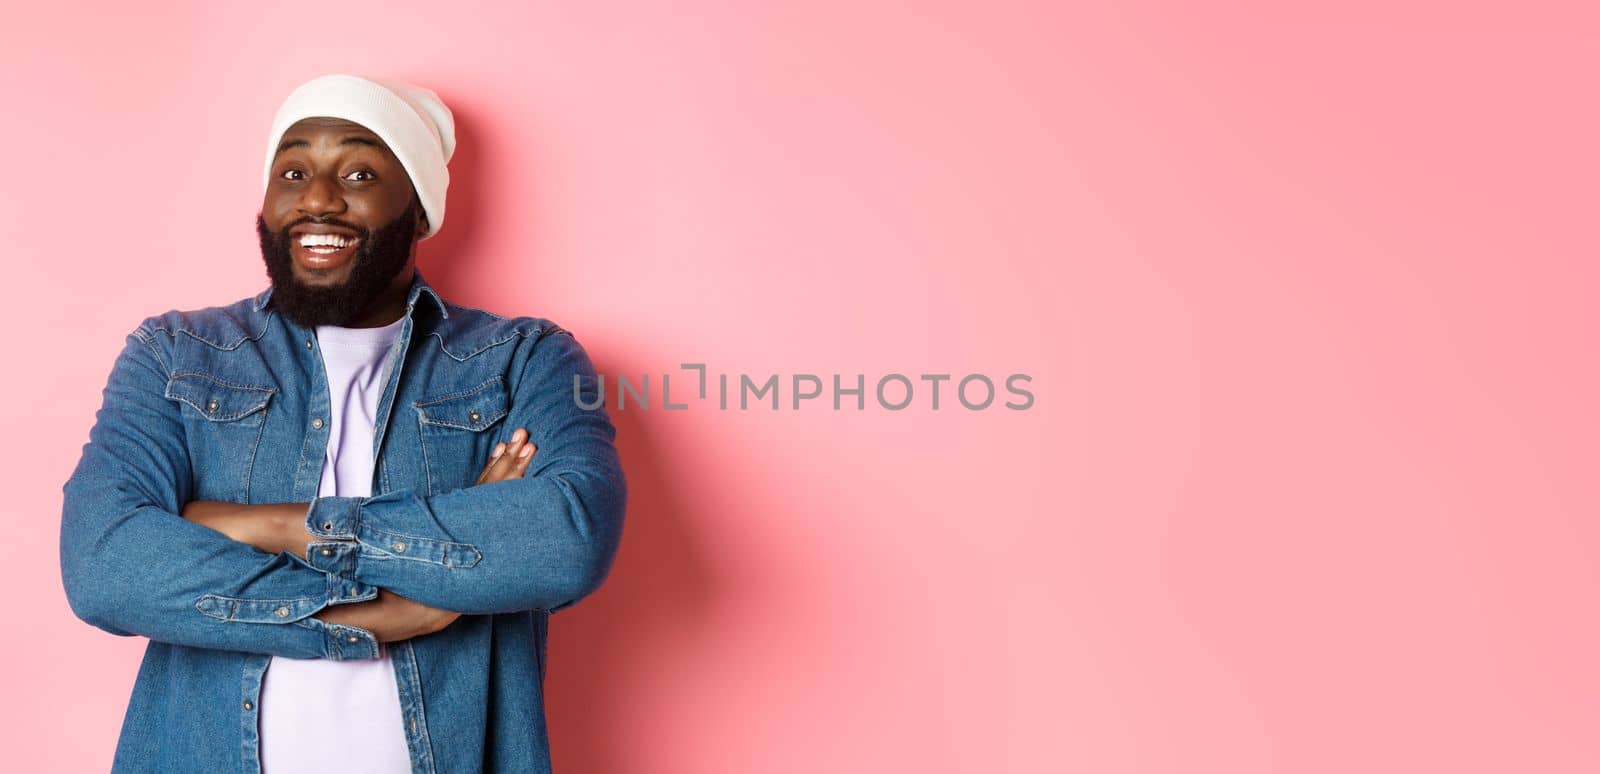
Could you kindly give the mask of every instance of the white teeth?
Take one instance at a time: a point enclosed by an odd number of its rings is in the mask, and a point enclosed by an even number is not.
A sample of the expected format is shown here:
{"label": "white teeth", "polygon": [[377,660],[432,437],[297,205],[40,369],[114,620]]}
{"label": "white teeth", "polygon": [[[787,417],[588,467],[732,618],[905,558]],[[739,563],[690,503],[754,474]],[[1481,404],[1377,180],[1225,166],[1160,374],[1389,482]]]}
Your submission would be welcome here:
{"label": "white teeth", "polygon": [[338,235],[328,234],[305,234],[300,237],[300,244],[304,247],[308,248],[316,246],[332,247],[338,249],[342,249],[350,244],[351,240]]}

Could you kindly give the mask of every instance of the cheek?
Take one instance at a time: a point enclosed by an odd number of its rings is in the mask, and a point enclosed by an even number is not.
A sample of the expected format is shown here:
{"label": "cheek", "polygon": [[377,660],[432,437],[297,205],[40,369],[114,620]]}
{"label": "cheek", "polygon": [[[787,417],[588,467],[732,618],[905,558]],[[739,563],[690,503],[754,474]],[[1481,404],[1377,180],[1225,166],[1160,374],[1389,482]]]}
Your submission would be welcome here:
{"label": "cheek", "polygon": [[392,219],[404,211],[404,200],[398,208],[388,197],[376,195],[371,196],[348,197],[346,201],[348,207],[347,218],[354,222],[359,222],[370,229],[374,229],[392,221]]}
{"label": "cheek", "polygon": [[290,222],[294,213],[292,204],[285,200],[275,200],[269,199],[263,203],[262,212],[262,217],[268,228],[276,232],[280,230]]}

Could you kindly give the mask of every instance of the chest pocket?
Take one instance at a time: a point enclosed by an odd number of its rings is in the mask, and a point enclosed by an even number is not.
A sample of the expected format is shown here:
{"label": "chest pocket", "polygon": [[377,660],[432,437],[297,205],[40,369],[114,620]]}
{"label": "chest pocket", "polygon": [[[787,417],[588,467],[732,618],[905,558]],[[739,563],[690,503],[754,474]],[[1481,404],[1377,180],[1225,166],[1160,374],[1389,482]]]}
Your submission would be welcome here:
{"label": "chest pocket", "polygon": [[194,498],[247,503],[255,458],[275,388],[235,384],[204,373],[191,372],[172,375],[164,395],[178,404],[185,428],[194,476]]}
{"label": "chest pocket", "polygon": [[508,413],[508,395],[503,377],[497,377],[467,390],[419,400],[414,403],[420,425],[421,444],[431,495],[473,485],[487,461],[490,452],[497,441],[493,429]]}

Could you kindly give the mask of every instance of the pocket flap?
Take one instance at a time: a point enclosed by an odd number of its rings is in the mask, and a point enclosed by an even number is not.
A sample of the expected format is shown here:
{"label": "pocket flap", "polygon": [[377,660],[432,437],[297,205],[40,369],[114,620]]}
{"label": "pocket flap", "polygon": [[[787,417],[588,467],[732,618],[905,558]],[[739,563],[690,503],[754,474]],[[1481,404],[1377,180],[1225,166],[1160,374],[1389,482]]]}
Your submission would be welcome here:
{"label": "pocket flap", "polygon": [[475,431],[485,430],[508,413],[508,397],[503,378],[498,376],[488,381],[464,391],[417,401],[414,405],[423,424]]}
{"label": "pocket flap", "polygon": [[221,381],[209,375],[200,373],[183,373],[172,376],[166,387],[165,396],[188,404],[207,419],[214,421],[233,421],[265,408],[276,391],[274,388],[239,385]]}

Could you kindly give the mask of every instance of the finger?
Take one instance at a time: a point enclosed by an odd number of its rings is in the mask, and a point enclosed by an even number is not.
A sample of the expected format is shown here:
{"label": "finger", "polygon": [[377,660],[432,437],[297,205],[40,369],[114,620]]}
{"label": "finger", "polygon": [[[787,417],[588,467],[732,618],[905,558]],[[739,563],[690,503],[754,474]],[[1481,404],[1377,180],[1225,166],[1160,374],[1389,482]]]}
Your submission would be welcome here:
{"label": "finger", "polygon": [[537,451],[537,447],[530,441],[519,453],[512,473],[512,477],[519,478],[523,477],[530,465],[535,452]]}
{"label": "finger", "polygon": [[520,428],[512,436],[511,440],[505,444],[502,453],[487,466],[481,479],[480,483],[504,480],[515,467],[517,460],[517,456],[527,436],[526,431]]}
{"label": "finger", "polygon": [[514,447],[508,445],[506,451],[490,463],[486,468],[481,479],[480,483],[488,483],[502,479],[509,466],[513,465],[515,460]]}
{"label": "finger", "polygon": [[520,451],[527,437],[526,431],[522,428],[518,428],[507,442],[503,458],[500,460],[503,466],[501,469],[506,470],[515,464],[516,456]]}
{"label": "finger", "polygon": [[518,428],[505,443],[505,452],[511,455],[515,455],[526,438],[526,431],[522,428]]}
{"label": "finger", "polygon": [[483,483],[494,467],[497,460],[503,455],[507,448],[505,443],[501,442],[493,449],[489,458],[475,483],[479,484]]}

